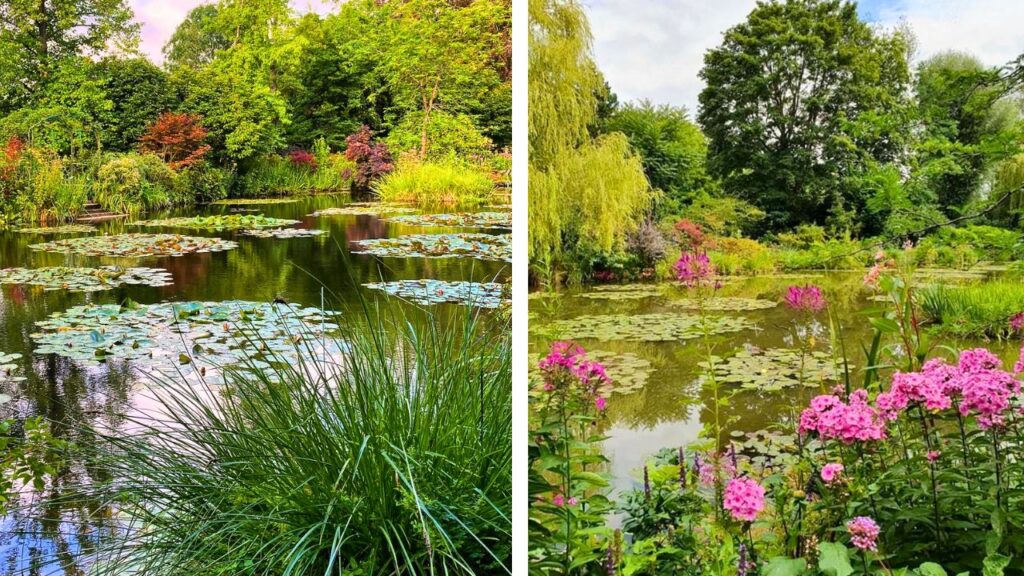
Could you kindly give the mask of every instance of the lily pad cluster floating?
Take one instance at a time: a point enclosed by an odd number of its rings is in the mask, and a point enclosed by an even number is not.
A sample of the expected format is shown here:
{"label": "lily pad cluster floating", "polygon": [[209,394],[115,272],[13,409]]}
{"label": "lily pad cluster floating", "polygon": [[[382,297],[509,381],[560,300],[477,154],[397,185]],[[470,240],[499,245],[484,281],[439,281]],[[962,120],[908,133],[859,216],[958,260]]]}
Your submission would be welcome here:
{"label": "lily pad cluster floating", "polygon": [[129,233],[125,234],[72,238],[30,245],[31,249],[49,252],[77,254],[92,256],[137,257],[166,256],[180,256],[185,254],[215,252],[233,249],[238,246],[236,242],[215,238],[185,236],[174,234],[143,234]]}
{"label": "lily pad cluster floating", "polygon": [[244,230],[241,234],[261,238],[278,238],[283,239],[313,237],[324,235],[327,231],[312,229],[282,228],[277,228],[273,229],[258,229]]}
{"label": "lily pad cluster floating", "polygon": [[388,214],[414,213],[418,210],[408,206],[386,203],[378,203],[370,202],[368,203],[353,203],[338,207],[327,208],[313,212],[310,216],[318,217],[323,216],[330,216],[347,215],[351,216],[366,215],[374,216]]}
{"label": "lily pad cluster floating", "polygon": [[663,296],[664,292],[660,286],[655,284],[628,284],[624,285],[612,285],[596,287],[592,292],[578,294],[579,297],[583,298],[599,300],[635,300],[653,297]]}
{"label": "lily pad cluster floating", "polygon": [[396,216],[388,218],[389,221],[408,225],[423,226],[469,227],[478,228],[511,228],[512,222],[512,212],[461,212],[463,213],[439,214],[425,214]]}
{"label": "lily pad cluster floating", "polygon": [[[733,439],[731,443],[735,446],[738,452],[747,456],[754,466],[760,469],[794,463],[798,458],[799,448],[795,434],[786,433],[765,429],[748,432],[734,430],[729,434]],[[817,449],[818,443],[816,439],[804,438],[804,452],[812,452]]]}
{"label": "lily pad cluster floating", "polygon": [[354,242],[358,249],[352,252],[358,254],[367,254],[384,257],[420,257],[439,258],[464,257],[511,262],[511,235],[467,234],[444,234],[432,235],[418,234],[395,237],[365,240]]}
{"label": "lily pad cluster floating", "polygon": [[[604,367],[611,382],[601,388],[601,393],[606,396],[613,393],[620,394],[630,394],[641,391],[646,385],[653,370],[651,363],[647,360],[633,353],[622,353],[587,349],[586,354],[587,359],[601,363]],[[539,382],[540,374],[537,364],[540,358],[539,354],[532,354],[530,358],[530,379],[534,382]],[[531,386],[531,392],[540,392],[540,386]]]}
{"label": "lily pad cluster floating", "polygon": [[0,269],[0,284],[12,284],[42,286],[46,291],[65,290],[76,292],[92,292],[108,290],[124,285],[142,285],[156,287],[172,285],[173,276],[168,272],[158,268],[127,268],[116,266],[93,268],[49,267],[31,269],[21,268]]}
{"label": "lily pad cluster floating", "polygon": [[[750,311],[768,309],[776,307],[779,302],[763,299],[735,297],[714,297],[707,299],[704,303],[704,309],[710,311]],[[690,298],[670,300],[670,305],[695,310],[700,308],[700,301]]]}
{"label": "lily pad cluster floating", "polygon": [[364,286],[382,291],[420,304],[427,305],[445,303],[463,304],[485,308],[497,308],[509,301],[503,297],[503,286],[498,283],[483,283],[464,281],[445,281],[430,279],[423,279],[364,284]]}
{"label": "lily pad cluster floating", "polygon": [[89,225],[71,224],[58,226],[48,227],[35,227],[18,229],[17,232],[21,233],[30,234],[50,235],[71,234],[94,233],[97,229],[93,226]]}
{"label": "lily pad cluster floating", "polygon": [[[582,315],[571,319],[555,321],[546,327],[552,332],[564,338],[581,339],[594,339],[602,341],[646,341],[650,342],[682,340],[696,338],[704,335],[700,317],[694,315],[670,313],[653,313],[637,315],[620,314],[602,315]],[[755,327],[750,321],[742,317],[719,316],[707,318],[708,330],[714,334],[737,332]]]}
{"label": "lily pad cluster floating", "polygon": [[284,198],[241,198],[217,200],[210,203],[210,205],[244,206],[257,205],[269,205],[295,203],[300,199],[293,197],[286,197]]}
{"label": "lily pad cluster floating", "polygon": [[320,339],[326,334],[337,330],[332,314],[316,308],[302,308],[285,305],[242,301],[175,303],[77,306],[36,323],[38,331],[30,336],[37,343],[36,353],[61,355],[91,366],[110,360],[132,361],[133,367],[144,373],[172,375],[179,371],[187,375],[198,372],[206,377],[216,379],[220,368],[231,367],[242,370],[270,369],[274,363],[298,364],[300,351],[314,351],[335,355],[336,349],[319,349],[322,344],[337,347],[335,338]]}
{"label": "lily pad cluster floating", "polygon": [[[734,356],[724,359],[714,357],[714,367],[715,375],[719,382],[730,384],[738,384],[742,389],[773,392],[801,385],[801,355],[799,350],[782,348],[762,349],[751,348],[739,350]],[[840,376],[833,364],[831,356],[821,351],[810,351],[803,357],[803,385],[809,387],[817,387],[823,382],[833,382],[838,380]],[[709,368],[706,360],[699,363],[703,369]]]}
{"label": "lily pad cluster floating", "polygon": [[936,268],[920,268],[914,272],[913,276],[915,280],[920,280],[927,281],[931,280],[957,282],[968,282],[978,280],[983,280],[986,276],[986,272],[979,270],[960,270]]}
{"label": "lily pad cluster floating", "polygon": [[[17,353],[6,353],[0,352],[0,384],[24,381],[25,377],[20,375],[20,366],[14,362],[22,358],[22,355]],[[10,401],[10,397],[4,394],[0,394],[0,404]]]}
{"label": "lily pad cluster floating", "polygon": [[276,228],[298,224],[298,220],[283,219],[258,215],[229,214],[223,215],[180,217],[142,221],[133,224],[150,227],[172,227],[214,231],[263,228]]}

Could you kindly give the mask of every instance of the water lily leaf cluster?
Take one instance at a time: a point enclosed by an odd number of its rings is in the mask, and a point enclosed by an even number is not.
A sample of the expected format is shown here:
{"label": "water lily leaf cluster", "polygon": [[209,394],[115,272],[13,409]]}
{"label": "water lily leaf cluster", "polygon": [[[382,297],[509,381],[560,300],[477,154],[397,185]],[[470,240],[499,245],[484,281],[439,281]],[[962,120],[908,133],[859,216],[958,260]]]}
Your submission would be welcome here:
{"label": "water lily leaf cluster", "polygon": [[[26,380],[24,376],[20,375],[20,366],[15,362],[23,357],[17,353],[6,353],[0,352],[0,384],[17,382]],[[0,405],[10,400],[10,397],[4,394],[0,394]]]}
{"label": "water lily leaf cluster", "polygon": [[474,213],[425,214],[396,216],[388,218],[389,221],[407,225],[424,226],[469,227],[478,228],[512,228],[512,212],[476,212]]}
{"label": "water lily leaf cluster", "polygon": [[323,216],[333,216],[346,215],[350,216],[367,215],[376,216],[385,214],[416,213],[417,209],[408,206],[386,203],[353,203],[344,206],[328,208],[313,212],[310,216],[318,217]]}
{"label": "water lily leaf cluster", "polygon": [[144,373],[175,375],[179,370],[187,376],[198,372],[208,378],[216,379],[223,367],[251,370],[271,368],[272,363],[297,364],[300,355],[315,351],[334,355],[337,349],[323,350],[322,345],[337,347],[336,338],[320,338],[338,329],[334,314],[313,308],[243,301],[191,302],[144,305],[137,303],[76,306],[36,323],[37,331],[31,335],[38,354],[57,354],[92,366],[110,360],[130,361],[134,368]]}
{"label": "water lily leaf cluster", "polygon": [[22,228],[17,230],[18,233],[48,235],[73,234],[93,233],[97,230],[93,225],[69,224],[65,225],[48,227],[38,227]]}
{"label": "water lily leaf cluster", "polygon": [[180,256],[185,254],[215,252],[233,249],[238,247],[236,242],[215,238],[185,236],[174,234],[141,234],[129,233],[124,234],[74,238],[29,245],[31,249],[49,252],[76,254],[92,256],[137,257],[166,256]]}
{"label": "water lily leaf cluster", "polygon": [[[705,310],[712,311],[753,311],[773,308],[777,306],[779,302],[764,299],[733,297],[714,297],[705,300],[703,304]],[[700,301],[690,298],[670,300],[670,305],[695,310],[700,308]]]}
{"label": "water lily leaf cluster", "polygon": [[274,229],[257,229],[245,230],[241,233],[244,235],[261,238],[277,238],[281,239],[314,237],[326,234],[326,231],[314,229],[282,228],[276,228]]}
{"label": "water lily leaf cluster", "polygon": [[[548,329],[564,338],[581,339],[594,339],[604,341],[645,341],[652,342],[690,339],[700,337],[704,334],[700,317],[694,315],[670,313],[653,313],[637,315],[620,314],[600,315],[584,315],[569,319],[555,321],[548,325]],[[707,328],[711,334],[732,333],[755,327],[748,319],[741,317],[718,316],[707,318]]]}
{"label": "water lily leaf cluster", "polygon": [[463,304],[485,308],[497,308],[510,301],[503,297],[503,286],[499,283],[482,283],[466,281],[445,281],[430,279],[422,279],[375,283],[368,283],[363,286],[378,290],[421,304],[427,305],[445,303]]}
{"label": "water lily leaf cluster", "polygon": [[29,269],[25,268],[14,268],[0,269],[0,284],[9,284],[42,286],[46,291],[65,290],[77,292],[92,292],[108,290],[124,285],[140,285],[156,287],[172,285],[173,276],[165,270],[157,268],[127,268],[116,266],[105,266],[100,268],[49,267]]}
{"label": "water lily leaf cluster", "polygon": [[358,254],[368,254],[385,257],[420,257],[439,258],[464,257],[511,262],[511,235],[467,234],[444,234],[432,235],[418,234],[395,237],[365,240],[353,243],[359,248],[352,252]]}
{"label": "water lily leaf cluster", "polygon": [[[602,364],[611,382],[601,387],[601,394],[605,396],[612,394],[630,394],[642,391],[646,385],[653,370],[651,363],[647,360],[633,353],[624,353],[587,349],[586,356],[588,360],[596,361]],[[540,381],[540,372],[537,365],[541,355],[533,354],[530,358],[530,365],[531,393],[537,394],[541,392],[540,386],[534,385]]]}
{"label": "water lily leaf cluster", "polygon": [[261,214],[253,215],[243,214],[179,217],[134,222],[135,225],[151,227],[169,227],[216,231],[263,228],[276,228],[298,224],[297,220],[284,219],[265,216]]}
{"label": "water lily leaf cluster", "polygon": [[[822,351],[807,351],[801,360],[801,350],[785,348],[758,349],[751,347],[738,350],[736,354],[726,359],[714,357],[714,370],[717,380],[723,383],[740,385],[742,389],[773,392],[801,385],[817,388],[822,382],[836,382],[840,375],[837,371],[830,355]],[[698,364],[706,370],[710,367],[707,361],[703,361]]]}
{"label": "water lily leaf cluster", "polygon": [[595,288],[593,292],[580,293],[577,297],[598,300],[636,300],[646,298],[664,296],[665,294],[661,286],[656,284],[626,284],[624,285],[616,285],[602,286]]}

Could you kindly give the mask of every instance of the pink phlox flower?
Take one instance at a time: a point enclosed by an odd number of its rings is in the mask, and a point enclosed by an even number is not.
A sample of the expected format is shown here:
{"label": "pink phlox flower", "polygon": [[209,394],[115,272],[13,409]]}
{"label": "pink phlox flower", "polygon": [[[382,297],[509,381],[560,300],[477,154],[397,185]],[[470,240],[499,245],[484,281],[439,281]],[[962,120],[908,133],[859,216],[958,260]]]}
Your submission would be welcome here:
{"label": "pink phlox flower", "polygon": [[976,348],[962,351],[959,358],[959,367],[961,372],[970,374],[990,370],[1002,368],[1002,362],[995,354],[984,348]]}
{"label": "pink phlox flower", "polygon": [[839,478],[844,470],[843,464],[839,463],[831,463],[824,465],[820,472],[820,477],[826,484],[830,485],[836,482]]}
{"label": "pink phlox flower", "polygon": [[804,286],[789,286],[785,299],[786,303],[793,309],[817,313],[825,308],[826,302],[819,287],[810,285]]}
{"label": "pink phlox flower", "polygon": [[958,367],[950,364],[941,358],[934,358],[925,362],[921,371],[924,374],[942,388],[944,394],[952,398],[960,395],[961,391],[961,373]]}
{"label": "pink phlox flower", "polygon": [[539,361],[538,366],[541,370],[548,370],[560,367],[566,368],[571,370],[575,368],[578,362],[578,358],[585,354],[585,350],[581,347],[573,342],[565,341],[557,341],[552,344],[549,354]]}
{"label": "pink phlox flower", "polygon": [[723,508],[729,511],[734,519],[749,522],[755,520],[757,516],[765,508],[765,489],[757,482],[748,478],[733,478],[726,486],[723,498]]}
{"label": "pink phlox flower", "polygon": [[1005,414],[1010,408],[1010,399],[1020,393],[1020,382],[1009,373],[1001,370],[986,370],[965,376],[963,380],[963,398],[959,406],[962,416],[975,413],[980,427],[984,429],[1000,426],[1004,423]]}
{"label": "pink phlox flower", "polygon": [[1022,346],[1018,359],[1014,366],[1014,374],[1019,375],[1024,372],[1024,346]]}
{"label": "pink phlox flower", "polygon": [[944,380],[941,380],[926,372],[917,372],[909,373],[897,372],[893,375],[890,392],[895,395],[905,397],[907,402],[922,405],[928,410],[937,411],[947,409],[952,405],[951,398],[945,394]]}
{"label": "pink phlox flower", "polygon": [[866,392],[858,391],[851,395],[848,404],[835,395],[820,395],[812,399],[810,406],[801,413],[798,429],[799,433],[816,432],[822,440],[836,439],[846,444],[861,442],[881,440],[886,437],[885,419],[880,411],[866,402]]}
{"label": "pink phlox flower", "polygon": [[1009,323],[1011,330],[1016,331],[1021,331],[1024,327],[1024,312],[1018,312],[1011,317]]}
{"label": "pink phlox flower", "polygon": [[851,537],[851,541],[854,546],[863,551],[877,551],[877,539],[880,532],[879,526],[873,519],[863,516],[859,516],[847,522],[846,527]]}

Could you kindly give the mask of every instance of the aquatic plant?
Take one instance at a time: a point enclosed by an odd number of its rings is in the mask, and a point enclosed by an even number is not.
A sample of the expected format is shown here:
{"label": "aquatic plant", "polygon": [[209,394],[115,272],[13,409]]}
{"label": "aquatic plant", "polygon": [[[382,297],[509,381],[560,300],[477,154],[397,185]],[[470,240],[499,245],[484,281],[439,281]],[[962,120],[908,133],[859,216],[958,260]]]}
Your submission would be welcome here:
{"label": "aquatic plant", "polygon": [[97,231],[96,227],[89,225],[85,225],[70,224],[66,225],[43,227],[21,228],[15,231],[19,233],[31,234],[48,235],[93,233]]}
{"label": "aquatic plant", "polygon": [[243,230],[241,234],[259,238],[275,238],[282,239],[315,237],[327,234],[325,230],[313,229],[285,228],[275,228],[271,229],[259,229]]}
{"label": "aquatic plant", "polygon": [[[0,384],[19,382],[25,380],[24,376],[19,375],[20,371],[20,366],[15,362],[23,357],[18,353],[6,353],[0,352]],[[0,394],[0,400],[10,398],[4,394]]]}
{"label": "aquatic plant", "polygon": [[30,249],[49,252],[95,256],[140,257],[165,256],[180,256],[186,254],[224,251],[237,248],[237,243],[227,240],[170,234],[132,234],[123,234],[75,238],[30,245]]}
{"label": "aquatic plant", "polygon": [[797,349],[776,348],[762,349],[749,347],[740,350],[725,359],[713,355],[712,361],[704,360],[699,363],[700,368],[713,371],[718,381],[724,384],[738,384],[744,389],[765,392],[773,392],[798,386],[819,387],[828,382],[838,382],[842,375],[838,373],[830,355],[821,351],[810,351],[803,353]]}
{"label": "aquatic plant", "polygon": [[425,214],[388,217],[387,221],[416,226],[435,226],[458,227],[489,228],[511,228],[512,222],[512,212],[463,212],[451,214]]}
{"label": "aquatic plant", "polygon": [[417,209],[409,206],[378,202],[368,202],[364,203],[352,203],[344,206],[327,208],[317,211],[309,215],[315,217],[341,215],[349,215],[353,216],[366,215],[377,216],[387,214],[405,213],[416,212]]}
{"label": "aquatic plant", "polygon": [[484,308],[497,308],[508,302],[504,293],[504,287],[499,283],[484,283],[465,281],[446,281],[430,279],[406,280],[363,284],[369,288],[384,291],[385,293],[417,303],[427,305],[445,303],[462,304]]}
{"label": "aquatic plant", "polygon": [[295,203],[299,202],[300,199],[296,197],[286,197],[282,198],[233,198],[217,200],[209,203],[212,205],[241,206],[260,205],[269,205]]}
{"label": "aquatic plant", "polygon": [[151,268],[125,268],[117,266],[105,266],[97,268],[48,267],[38,268],[12,268],[0,269],[0,284],[8,284],[42,286],[46,290],[66,290],[74,292],[93,292],[113,289],[123,285],[142,285],[156,287],[172,285],[173,279],[172,275],[163,269]]}
{"label": "aquatic plant", "polygon": [[511,262],[511,235],[467,234],[447,234],[429,235],[421,234],[357,241],[352,244],[358,249],[351,251],[355,254],[367,254],[384,257],[415,257],[438,258],[464,257]]}
{"label": "aquatic plant", "polygon": [[271,361],[272,368],[228,373],[224,387],[213,388],[174,378],[159,380],[151,393],[167,420],[133,419],[133,435],[103,436],[110,448],[103,463],[118,481],[95,489],[99,496],[117,502],[126,527],[123,538],[100,551],[93,573],[101,576],[133,572],[155,576],[204,573],[304,575],[358,573],[374,576],[442,573],[462,576],[511,573],[511,350],[508,325],[467,313],[440,323],[435,317],[392,317],[372,310],[357,318],[346,315],[338,335],[327,339],[346,352],[330,363],[304,361],[303,345],[293,345],[288,355],[300,361]]}
{"label": "aquatic plant", "polygon": [[262,215],[247,215],[231,214],[229,215],[217,215],[167,218],[142,221],[133,223],[138,226],[183,228],[201,230],[210,230],[214,231],[265,228],[276,228],[298,224],[300,221],[270,217]]}
{"label": "aquatic plant", "polygon": [[[671,313],[652,313],[638,315],[620,314],[598,315],[582,315],[574,318],[552,322],[547,327],[553,332],[565,338],[582,339],[594,339],[604,341],[672,341],[699,338],[704,334],[701,318],[694,315]],[[707,319],[707,329],[713,334],[736,332],[752,328],[753,324],[745,318],[722,316]]]}
{"label": "aquatic plant", "polygon": [[423,206],[468,206],[484,204],[490,200],[495,186],[485,171],[476,167],[460,163],[420,161],[402,162],[396,170],[384,176],[373,185],[373,190],[382,201],[413,203]]}

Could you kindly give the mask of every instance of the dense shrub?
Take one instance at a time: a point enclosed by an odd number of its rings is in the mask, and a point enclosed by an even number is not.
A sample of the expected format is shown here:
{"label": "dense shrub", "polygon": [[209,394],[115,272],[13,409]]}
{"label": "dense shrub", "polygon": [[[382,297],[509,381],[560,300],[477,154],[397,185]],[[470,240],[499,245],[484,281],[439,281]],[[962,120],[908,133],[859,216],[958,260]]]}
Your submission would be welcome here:
{"label": "dense shrub", "polygon": [[645,221],[634,231],[627,236],[626,247],[629,253],[637,258],[642,268],[649,268],[665,257],[667,248],[663,234],[651,221]]}
{"label": "dense shrub", "polygon": [[189,167],[179,172],[175,183],[181,197],[191,197],[195,202],[206,203],[227,197],[233,181],[233,174],[227,170],[215,167],[207,163],[201,163]]}
{"label": "dense shrub", "polygon": [[750,233],[765,217],[764,212],[752,205],[742,200],[727,196],[713,196],[709,194],[698,194],[687,208],[683,210],[682,216],[698,225],[707,232],[722,236],[734,236]]}
{"label": "dense shrub", "polygon": [[297,194],[309,194],[318,192],[337,191],[347,188],[354,165],[339,154],[327,154],[321,162],[312,154],[305,152],[297,163],[293,153],[288,156],[270,155],[260,157],[248,163],[244,172],[239,181],[238,193],[243,196],[252,197]]}
{"label": "dense shrub", "polygon": [[355,170],[350,174],[346,174],[346,179],[351,177],[353,192],[364,193],[370,190],[371,185],[380,178],[391,172],[394,168],[392,157],[387,145],[381,142],[374,142],[369,127],[364,125],[360,130],[348,137],[345,158],[355,164]]}
{"label": "dense shrub", "polygon": [[493,190],[493,183],[486,172],[474,166],[452,162],[419,162],[412,159],[402,163],[397,170],[385,176],[374,185],[374,190],[381,200],[389,202],[405,202],[426,205],[477,205],[487,202],[491,197]]}
{"label": "dense shrub", "polygon": [[138,154],[132,153],[117,158],[106,163],[99,169],[95,185],[94,198],[103,208],[114,212],[135,215],[142,212],[175,204],[185,204],[191,202],[191,198],[176,187],[176,174],[157,156],[150,154]]}
{"label": "dense shrub", "polygon": [[62,160],[51,151],[26,146],[24,142],[16,137],[9,138],[0,153],[0,224],[9,224],[19,222],[52,222],[68,220],[78,214],[87,199],[88,193],[88,180],[83,177],[72,177],[67,174]]}
{"label": "dense shrub", "polygon": [[749,275],[768,274],[776,271],[777,264],[775,252],[755,240],[744,238],[719,237],[712,240],[713,249],[709,253],[720,273],[730,275]]}
{"label": "dense shrub", "polygon": [[159,116],[140,139],[141,150],[158,156],[174,170],[186,168],[201,161],[211,148],[205,142],[208,132],[201,126],[201,120],[197,115],[166,112]]}

